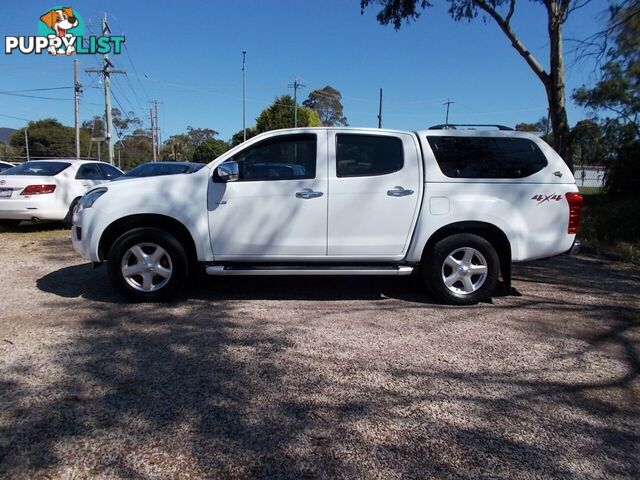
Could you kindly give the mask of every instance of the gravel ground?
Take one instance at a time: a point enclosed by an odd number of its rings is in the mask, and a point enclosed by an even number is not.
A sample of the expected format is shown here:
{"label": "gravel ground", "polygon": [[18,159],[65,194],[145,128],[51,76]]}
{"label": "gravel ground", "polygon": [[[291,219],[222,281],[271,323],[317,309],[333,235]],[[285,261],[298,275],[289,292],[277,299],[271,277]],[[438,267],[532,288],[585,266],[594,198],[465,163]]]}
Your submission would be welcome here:
{"label": "gravel ground", "polygon": [[72,252],[67,231],[36,226],[0,233],[0,478],[201,478],[206,477],[313,478],[636,478],[640,475],[639,382],[640,268],[586,257],[563,257],[516,267],[514,286],[520,295],[500,297],[475,307],[456,308],[435,304],[412,279],[346,278],[201,279],[186,301],[172,305],[126,304],[112,291],[103,268],[93,271]]}

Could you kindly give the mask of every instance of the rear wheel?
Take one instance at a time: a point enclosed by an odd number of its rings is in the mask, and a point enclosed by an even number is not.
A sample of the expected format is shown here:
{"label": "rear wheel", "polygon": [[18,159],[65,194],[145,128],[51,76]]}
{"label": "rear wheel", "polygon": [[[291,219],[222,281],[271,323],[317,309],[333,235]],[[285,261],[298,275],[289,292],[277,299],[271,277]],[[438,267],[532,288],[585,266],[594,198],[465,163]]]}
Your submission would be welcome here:
{"label": "rear wheel", "polygon": [[424,261],[424,273],[425,279],[431,291],[440,299],[449,304],[462,305],[475,304],[491,296],[494,292],[498,282],[499,260],[496,252],[492,245],[482,237],[471,234],[457,234],[443,239],[436,243]]}
{"label": "rear wheel", "polygon": [[172,300],[182,291],[187,281],[189,270],[189,264],[186,252],[177,239],[167,232],[156,228],[139,228],[130,231],[119,237],[109,251],[108,260],[108,270],[111,281],[118,290],[132,300],[147,302]]}
{"label": "rear wheel", "polygon": [[0,227],[11,228],[17,227],[21,222],[21,220],[0,220]]}

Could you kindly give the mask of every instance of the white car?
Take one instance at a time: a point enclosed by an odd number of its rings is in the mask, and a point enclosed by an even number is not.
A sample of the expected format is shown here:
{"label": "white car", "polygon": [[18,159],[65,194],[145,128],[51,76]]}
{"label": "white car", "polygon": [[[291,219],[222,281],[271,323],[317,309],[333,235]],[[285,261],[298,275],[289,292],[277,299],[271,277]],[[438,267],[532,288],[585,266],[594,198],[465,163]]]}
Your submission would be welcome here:
{"label": "white car", "polygon": [[494,294],[500,275],[509,287],[512,262],[520,262],[574,251],[582,200],[569,167],[547,143],[532,134],[504,130],[462,130],[440,127],[416,132],[347,128],[315,128],[272,131],[256,136],[227,152],[196,173],[115,182],[92,190],[79,201],[73,217],[72,241],[77,251],[90,262],[106,262],[114,287],[138,301],[164,300],[174,296],[185,286],[190,270],[200,267],[210,275],[408,275],[419,268],[429,288],[439,299],[452,304],[473,304]]}
{"label": "white car", "polygon": [[15,226],[24,220],[54,220],[70,222],[72,211],[79,198],[92,188],[122,175],[120,170],[106,163],[68,159],[57,159],[55,160],[41,160],[26,162],[0,173],[0,225],[6,227]]}
{"label": "white car", "polygon": [[16,166],[11,163],[0,161],[0,173],[5,171],[13,167]]}

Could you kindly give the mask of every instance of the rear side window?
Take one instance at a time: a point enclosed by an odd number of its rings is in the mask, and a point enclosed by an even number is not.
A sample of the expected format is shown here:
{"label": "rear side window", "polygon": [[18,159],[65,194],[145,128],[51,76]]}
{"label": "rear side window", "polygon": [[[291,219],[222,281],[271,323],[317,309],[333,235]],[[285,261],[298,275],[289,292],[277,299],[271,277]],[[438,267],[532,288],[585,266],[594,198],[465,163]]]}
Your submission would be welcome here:
{"label": "rear side window", "polygon": [[351,177],[385,175],[403,169],[403,144],[399,138],[374,135],[338,134],[336,148],[336,171],[338,177]]}
{"label": "rear side window", "polygon": [[511,137],[470,137],[448,136],[428,136],[428,141],[434,153],[437,162],[445,176],[455,178],[524,178],[538,172],[547,166],[547,159],[534,142],[528,139]]}
{"label": "rear side window", "polygon": [[65,162],[37,161],[33,161],[31,162],[26,162],[8,170],[2,173],[2,175],[19,175],[42,176],[55,176],[71,165]]}

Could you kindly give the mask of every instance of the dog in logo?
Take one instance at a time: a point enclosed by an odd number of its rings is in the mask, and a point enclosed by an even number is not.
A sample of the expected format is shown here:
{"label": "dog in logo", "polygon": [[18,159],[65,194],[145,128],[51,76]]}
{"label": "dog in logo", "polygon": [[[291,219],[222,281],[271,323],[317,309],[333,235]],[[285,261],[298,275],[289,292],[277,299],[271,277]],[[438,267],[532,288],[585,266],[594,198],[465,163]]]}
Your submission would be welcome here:
{"label": "dog in logo", "polygon": [[[51,39],[57,37],[66,38],[74,37],[66,31],[77,26],[78,22],[77,18],[74,16],[73,9],[68,7],[62,7],[64,8],[51,10],[40,17],[40,20],[56,33],[47,36]],[[64,49],[56,50],[55,46],[50,46],[48,51],[51,55],[62,54],[70,55],[75,53],[75,49],[72,45],[65,50]]]}

